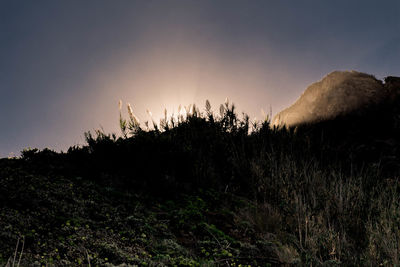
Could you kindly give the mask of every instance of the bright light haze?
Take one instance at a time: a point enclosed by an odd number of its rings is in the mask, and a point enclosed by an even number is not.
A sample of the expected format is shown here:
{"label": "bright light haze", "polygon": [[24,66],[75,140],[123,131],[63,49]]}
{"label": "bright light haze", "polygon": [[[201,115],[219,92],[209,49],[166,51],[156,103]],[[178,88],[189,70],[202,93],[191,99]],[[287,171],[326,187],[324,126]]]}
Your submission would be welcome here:
{"label": "bright light haze", "polygon": [[143,122],[146,118],[147,107],[158,118],[165,107],[170,112],[180,104],[187,105],[194,102],[202,108],[207,98],[215,109],[228,97],[238,108],[253,117],[261,118],[260,109],[269,111],[270,105],[274,114],[293,103],[309,84],[318,80],[333,70],[356,70],[373,74],[380,79],[388,75],[400,76],[400,1],[320,1],[220,1],[189,0],[129,1],[87,1],[0,0],[0,157],[17,154],[25,147],[48,148],[65,151],[70,146],[84,143],[83,132],[103,127],[106,132],[120,133],[118,126],[118,100],[131,103],[135,113]]}

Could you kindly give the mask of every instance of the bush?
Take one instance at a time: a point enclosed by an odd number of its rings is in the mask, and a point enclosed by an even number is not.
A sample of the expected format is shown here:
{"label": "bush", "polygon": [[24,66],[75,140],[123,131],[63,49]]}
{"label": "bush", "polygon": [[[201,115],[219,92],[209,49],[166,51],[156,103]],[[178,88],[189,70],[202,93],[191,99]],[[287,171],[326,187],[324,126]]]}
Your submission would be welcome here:
{"label": "bush", "polygon": [[[203,262],[210,264],[285,264],[322,265],[353,264],[394,265],[399,263],[398,243],[400,186],[398,165],[400,137],[397,108],[385,107],[384,114],[391,117],[385,119],[380,131],[370,124],[371,120],[356,120],[346,118],[290,129],[270,127],[269,120],[250,123],[247,115],[238,116],[234,105],[227,102],[220,106],[219,114],[215,114],[207,100],[205,111],[201,111],[194,105],[184,108],[185,112],[167,118],[167,112],[158,124],[153,121],[141,124],[128,106],[128,121],[120,114],[121,136],[100,131],[86,133],[87,146],[70,148],[67,153],[58,153],[48,150],[27,150],[21,154],[24,171],[16,172],[18,160],[0,161],[0,177],[8,177],[1,181],[1,197],[8,206],[20,210],[18,203],[35,206],[58,207],[53,213],[43,210],[43,220],[35,218],[42,226],[76,216],[83,222],[92,222],[101,228],[96,233],[111,240],[111,244],[79,239],[79,234],[92,230],[77,225],[70,229],[69,240],[88,247],[103,261],[125,261],[133,263],[172,264],[188,265]],[[66,258],[78,255],[78,250],[64,247]],[[27,243],[27,249],[39,254],[40,248]],[[6,210],[7,220],[15,220],[13,213]],[[51,239],[47,232],[43,232],[43,239]],[[375,119],[383,114],[375,113]],[[63,204],[56,202],[61,197]],[[32,183],[41,185],[33,188]],[[13,238],[4,236],[15,243]]]}

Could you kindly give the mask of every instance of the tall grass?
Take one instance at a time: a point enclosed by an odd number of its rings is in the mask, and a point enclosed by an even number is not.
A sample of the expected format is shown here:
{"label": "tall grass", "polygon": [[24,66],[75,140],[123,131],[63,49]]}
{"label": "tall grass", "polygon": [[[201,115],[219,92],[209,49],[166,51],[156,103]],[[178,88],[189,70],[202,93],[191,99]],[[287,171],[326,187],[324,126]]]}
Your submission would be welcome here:
{"label": "tall grass", "polygon": [[379,265],[398,265],[400,261],[400,217],[399,206],[400,190],[398,162],[400,147],[388,147],[386,140],[389,136],[395,144],[399,139],[396,119],[384,126],[385,132],[379,132],[371,119],[354,121],[344,118],[315,125],[289,129],[271,127],[269,117],[260,122],[249,122],[249,117],[244,114],[241,118],[237,115],[235,106],[227,100],[215,114],[208,100],[203,111],[194,104],[178,110],[178,114],[168,116],[166,110],[159,124],[153,121],[141,123],[128,104],[128,120],[120,112],[120,126],[122,135],[108,134],[98,131],[94,134],[86,133],[87,146],[80,148],[72,148],[67,152],[68,159],[79,172],[100,184],[116,187],[121,190],[151,195],[158,199],[174,199],[186,194],[199,194],[211,189],[220,194],[230,194],[243,197],[255,204],[253,209],[240,209],[234,216],[239,230],[239,221],[249,221],[266,240],[275,242],[277,254],[282,262],[310,265],[332,264]]}

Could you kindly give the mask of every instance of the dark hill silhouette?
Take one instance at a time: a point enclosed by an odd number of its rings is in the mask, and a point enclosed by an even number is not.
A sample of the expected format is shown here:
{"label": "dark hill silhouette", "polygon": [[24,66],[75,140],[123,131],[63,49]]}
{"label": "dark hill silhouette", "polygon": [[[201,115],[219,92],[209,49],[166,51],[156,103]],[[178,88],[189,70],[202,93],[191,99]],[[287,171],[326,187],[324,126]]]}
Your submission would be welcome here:
{"label": "dark hill silhouette", "polygon": [[[249,265],[253,266],[324,265],[398,265],[400,261],[398,250],[400,206],[399,106],[397,95],[393,94],[384,101],[363,112],[342,115],[316,123],[299,125],[295,128],[271,127],[268,121],[252,125],[246,116],[239,118],[232,104],[221,105],[219,115],[214,115],[207,101],[205,113],[194,107],[187,117],[165,120],[153,129],[142,129],[133,115],[127,120],[120,118],[122,137],[97,131],[93,134],[86,133],[87,146],[71,147],[67,153],[57,153],[48,149],[22,151],[22,158],[0,159],[0,264],[15,263],[21,258],[21,266],[39,265],[72,266],[77,265],[110,266],[124,264],[147,266],[230,266]],[[398,78],[388,77],[383,86],[389,90],[397,88]],[[360,75],[366,79],[375,81],[373,77]]]}

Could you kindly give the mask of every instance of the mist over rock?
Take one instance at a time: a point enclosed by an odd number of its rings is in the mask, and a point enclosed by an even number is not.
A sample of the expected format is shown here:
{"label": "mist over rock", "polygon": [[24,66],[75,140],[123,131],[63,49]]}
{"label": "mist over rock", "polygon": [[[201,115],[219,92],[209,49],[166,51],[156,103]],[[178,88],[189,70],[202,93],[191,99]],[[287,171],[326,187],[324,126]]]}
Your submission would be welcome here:
{"label": "mist over rock", "polygon": [[294,104],[280,112],[275,116],[272,122],[274,126],[281,126],[292,127],[305,124],[311,124],[323,121],[335,119],[336,117],[350,115],[361,115],[369,109],[383,103],[397,99],[399,95],[400,82],[400,78],[390,76],[385,79],[385,83],[377,79],[371,75],[355,71],[334,71],[326,76],[320,81],[311,84]]}

